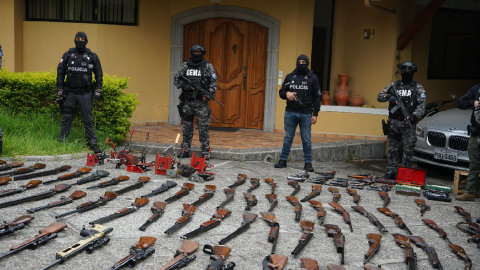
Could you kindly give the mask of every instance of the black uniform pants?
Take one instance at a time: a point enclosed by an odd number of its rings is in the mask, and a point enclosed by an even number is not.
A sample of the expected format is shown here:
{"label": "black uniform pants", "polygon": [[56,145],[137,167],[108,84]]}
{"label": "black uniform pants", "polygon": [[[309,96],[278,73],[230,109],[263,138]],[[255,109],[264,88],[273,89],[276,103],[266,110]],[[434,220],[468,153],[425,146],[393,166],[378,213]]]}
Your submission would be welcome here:
{"label": "black uniform pants", "polygon": [[94,131],[92,114],[93,108],[93,101],[91,92],[83,94],[78,94],[68,93],[64,102],[64,112],[61,124],[61,130],[58,139],[61,140],[68,137],[71,129],[72,121],[78,104],[79,105],[82,119],[84,125],[85,131],[85,135],[88,143],[93,144],[97,144],[97,139],[96,135]]}

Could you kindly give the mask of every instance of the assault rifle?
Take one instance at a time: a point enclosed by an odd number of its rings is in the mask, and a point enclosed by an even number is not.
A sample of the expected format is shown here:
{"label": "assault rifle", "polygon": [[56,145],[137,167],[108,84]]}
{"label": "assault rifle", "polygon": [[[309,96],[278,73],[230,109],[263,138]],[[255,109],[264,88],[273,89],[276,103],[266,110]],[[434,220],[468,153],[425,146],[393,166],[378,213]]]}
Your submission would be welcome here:
{"label": "assault rifle", "polygon": [[333,195],[332,203],[337,203],[339,200],[341,196],[339,192],[338,188],[334,188],[330,187],[329,189],[328,187],[328,191],[332,193]]}
{"label": "assault rifle", "polygon": [[35,219],[35,217],[28,215],[24,215],[10,222],[3,221],[3,225],[0,225],[0,237],[9,234],[13,233],[16,231],[24,228],[26,224],[30,223],[31,221]]}
{"label": "assault rifle", "polygon": [[390,209],[386,208],[377,208],[378,211],[384,214],[393,218],[396,224],[399,228],[407,230],[408,234],[412,235],[412,233],[404,222],[400,216],[392,212]]}
{"label": "assault rifle", "polygon": [[75,190],[69,197],[63,196],[60,199],[60,200],[52,202],[46,205],[34,208],[28,209],[27,211],[28,213],[32,213],[46,209],[60,206],[72,203],[75,200],[82,198],[87,195],[87,193],[79,190]]}
{"label": "assault rifle", "polygon": [[272,247],[271,254],[274,254],[275,252],[276,245],[278,241],[279,229],[279,224],[276,219],[275,214],[271,212],[259,212],[262,216],[264,221],[266,221],[271,228],[269,234],[268,241],[273,243]]}
{"label": "assault rifle", "polygon": [[[46,166],[46,164],[40,163],[36,163],[32,165],[32,166],[24,168],[18,169],[17,170],[3,173],[0,174],[0,176],[11,176],[24,174],[32,172],[39,169],[44,169]],[[7,166],[6,164],[5,166]],[[23,166],[23,163],[22,164]]]}
{"label": "assault rifle", "polygon": [[58,264],[64,263],[68,259],[79,253],[85,249],[87,254],[91,254],[95,249],[100,248],[105,244],[107,244],[111,239],[105,236],[114,230],[112,228],[108,228],[101,225],[95,225],[92,229],[88,230],[84,228],[79,235],[86,238],[71,246],[61,251],[56,254],[56,261],[45,267],[40,270],[45,270],[50,268]]}
{"label": "assault rifle", "polygon": [[184,196],[188,195],[191,189],[192,190],[194,188],[195,184],[191,183],[184,183],[180,191],[179,191],[174,195],[170,197],[165,200],[166,203],[170,203],[175,201]]}
{"label": "assault rifle", "polygon": [[403,102],[399,96],[395,85],[394,83],[391,87],[393,88],[393,92],[396,99],[396,106],[394,106],[390,112],[391,114],[395,113],[398,109],[401,109],[402,114],[404,118],[407,122],[412,132],[414,131],[410,121],[407,120],[409,116],[410,116],[403,103]]}
{"label": "assault rifle", "polygon": [[354,200],[354,203],[358,204],[356,205],[358,206],[360,198],[360,196],[357,192],[356,190],[350,189],[346,189],[346,191],[347,191],[349,195],[353,196]]}
{"label": "assault rifle", "polygon": [[365,265],[378,251],[380,247],[380,243],[382,236],[383,235],[378,234],[370,233],[368,234],[367,235],[368,243],[370,247],[366,254],[364,256],[365,260],[363,264]]}
{"label": "assault rifle", "polygon": [[225,195],[226,195],[226,199],[218,206],[217,205],[217,210],[220,209],[224,208],[225,206],[233,200],[234,196],[234,194],[236,190],[232,188],[228,188],[230,189],[224,189]]}
{"label": "assault rifle", "polygon": [[434,221],[427,219],[422,219],[422,223],[423,222],[428,226],[438,232],[442,238],[443,239],[448,241],[450,245],[451,244],[452,244],[450,240],[449,240],[445,231],[437,225]]}
{"label": "assault rifle", "polygon": [[0,192],[0,197],[4,197],[19,193],[20,193],[28,189],[30,189],[38,186],[43,182],[39,180],[33,180],[31,181],[25,185],[21,185],[21,186],[17,188],[4,190]]}
{"label": "assault rifle", "polygon": [[300,221],[302,212],[302,206],[298,199],[299,198],[297,198],[293,196],[287,196],[285,197],[290,204],[295,207],[295,221]]}
{"label": "assault rifle", "polygon": [[194,88],[193,98],[196,98],[197,93],[199,93],[208,98],[215,101],[222,106],[224,106],[222,103],[215,99],[214,94],[210,93],[209,90],[202,89],[204,88],[193,81],[192,81],[183,75],[179,75],[179,79],[183,81],[189,85]]}
{"label": "assault rifle", "polygon": [[[456,224],[456,227],[463,232],[466,233],[470,234],[471,238],[468,239],[467,242],[470,243],[472,242],[477,243],[477,248],[480,248],[480,227],[478,224],[470,222],[460,222]],[[461,225],[465,225],[465,224],[469,226],[466,228]]]}
{"label": "assault rifle", "polygon": [[153,237],[147,237],[141,237],[138,244],[136,244],[130,247],[130,254],[113,265],[109,270],[116,270],[121,268],[125,266],[132,268],[141,260],[143,260],[154,253],[155,253],[155,248],[151,247],[157,239]]}
{"label": "assault rifle", "polygon": [[71,188],[71,185],[65,184],[60,184],[56,186],[55,187],[55,188],[49,190],[38,194],[29,196],[14,200],[1,203],[0,204],[0,208],[3,208],[11,206],[15,206],[26,202],[42,200],[53,196],[58,193],[64,192],[65,191]]}
{"label": "assault rifle", "polygon": [[418,236],[407,236],[416,246],[421,248],[421,249],[427,253],[427,256],[433,267],[433,268],[437,268],[441,270],[443,269],[436,252],[434,248],[427,245],[423,238],[422,238]]}
{"label": "assault rifle", "polygon": [[250,228],[250,224],[253,223],[258,216],[257,214],[248,213],[244,213],[243,216],[244,221],[242,223],[240,227],[235,231],[226,237],[220,240],[219,243],[220,245],[224,245],[225,244],[229,241],[242,233],[246,231]]}
{"label": "assault rifle", "polygon": [[313,231],[314,223],[310,221],[301,220],[300,223],[303,234],[299,240],[299,244],[296,247],[291,253],[295,258],[310,241],[313,237]]}
{"label": "assault rifle", "polygon": [[198,200],[192,203],[193,206],[197,207],[199,206],[213,197],[216,190],[216,186],[214,185],[205,185],[204,194],[200,196]]}
{"label": "assault rifle", "polygon": [[294,188],[294,191],[288,196],[295,196],[300,190],[300,185],[298,181],[289,181],[286,183]]}
{"label": "assault rifle", "polygon": [[13,178],[7,177],[0,177],[0,185],[5,185],[9,183],[12,179]]}
{"label": "assault rifle", "polygon": [[265,196],[269,202],[270,203],[270,207],[268,211],[268,212],[272,212],[274,209],[278,204],[277,195],[275,194],[266,194]]}
{"label": "assault rifle", "polygon": [[147,198],[164,192],[178,185],[177,184],[177,183],[173,181],[167,180],[167,182],[163,184],[158,188],[149,193],[142,196],[140,197],[144,198]]}
{"label": "assault rifle", "polygon": [[282,255],[274,254],[270,254],[272,255],[267,255],[264,259],[262,263],[263,270],[278,269],[284,269],[285,266],[288,261],[288,257]]}
{"label": "assault rifle", "polygon": [[234,262],[230,262],[229,264],[225,266],[225,259],[228,255],[230,253],[231,249],[225,246],[215,246],[213,247],[209,245],[204,245],[203,250],[203,252],[210,255],[210,259],[211,261],[210,265],[205,269],[208,270],[232,270],[234,269],[236,265]]}
{"label": "assault rifle", "polygon": [[57,219],[76,213],[81,213],[101,206],[106,205],[108,201],[110,201],[114,199],[119,195],[115,193],[107,191],[107,192],[96,201],[91,201],[78,205],[75,210],[71,211],[55,216],[56,220]]}
{"label": "assault rifle", "polygon": [[13,162],[0,167],[0,171],[4,171],[13,169],[14,168],[20,167],[24,165],[24,162],[18,161],[14,162]]}
{"label": "assault rifle", "polygon": [[67,225],[63,223],[52,223],[46,228],[39,231],[39,234],[34,237],[27,240],[22,243],[12,247],[9,252],[0,255],[0,259],[19,252],[26,249],[30,249],[33,250],[40,246],[45,244],[52,239],[56,238],[58,236],[57,233],[67,227]]}
{"label": "assault rifle", "polygon": [[337,253],[341,253],[341,264],[344,264],[344,252],[345,238],[343,234],[342,235],[341,230],[338,226],[331,224],[325,224],[324,226],[326,230],[327,234],[328,237],[332,237],[333,238]]}
{"label": "assault rifle", "polygon": [[201,224],[199,228],[190,232],[186,234],[181,237],[183,239],[189,239],[196,236],[201,233],[205,232],[211,229],[220,225],[221,221],[229,216],[230,216],[231,212],[230,210],[223,209],[219,209],[216,214],[214,214],[210,220]]}
{"label": "assault rifle", "polygon": [[430,210],[430,206],[426,205],[425,200],[421,199],[414,199],[415,203],[419,206],[421,207],[420,214],[421,212],[421,216],[423,216],[426,211]]}
{"label": "assault rifle", "polygon": [[99,183],[99,184],[88,187],[86,188],[88,189],[101,188],[105,187],[119,184],[121,182],[126,181],[130,179],[128,176],[120,175],[122,176],[119,176],[110,180]]}
{"label": "assault rifle", "polygon": [[44,186],[45,185],[61,181],[72,179],[80,176],[90,172],[91,170],[92,169],[87,167],[83,167],[79,169],[74,173],[67,174],[60,176],[56,179],[43,182]]}
{"label": "assault rifle", "polygon": [[318,216],[319,224],[322,225],[324,224],[325,215],[326,213],[323,207],[321,202],[320,201],[310,200],[309,202],[311,207],[318,211],[317,216]]}
{"label": "assault rifle", "polygon": [[176,221],[174,225],[165,231],[164,233],[169,235],[173,233],[181,228],[191,221],[191,219],[196,209],[196,207],[192,205],[188,204],[183,204],[182,216]]}
{"label": "assault rifle", "polygon": [[257,204],[257,200],[255,195],[245,192],[243,194],[245,199],[247,203],[247,204],[245,208],[246,211],[250,211],[252,207],[256,206]]}
{"label": "assault rifle", "polygon": [[186,266],[192,261],[196,259],[196,258],[195,254],[189,257],[188,256],[194,252],[199,248],[199,243],[194,241],[188,240],[184,240],[181,248],[177,249],[175,256],[174,254],[174,259],[169,262],[161,268],[159,269],[162,270],[174,270],[179,269]]}
{"label": "assault rifle", "polygon": [[139,208],[144,206],[148,204],[149,200],[145,198],[137,198],[132,205],[132,206],[121,209],[110,215],[97,219],[88,223],[91,225],[98,224],[103,224],[109,221],[125,216],[137,211],[138,209]]}
{"label": "assault rifle", "polygon": [[396,241],[396,244],[400,246],[401,248],[405,249],[405,264],[407,264],[409,270],[417,270],[417,256],[412,247],[410,244],[410,239],[406,236],[399,234],[392,234]]}
{"label": "assault rifle", "polygon": [[462,208],[458,206],[454,206],[455,209],[457,213],[464,217],[467,222],[471,222],[471,214],[468,212],[467,212]]}
{"label": "assault rifle", "polygon": [[270,186],[271,184],[271,194],[274,194],[275,189],[276,185],[276,183],[275,183],[273,178],[265,178],[264,181],[267,182]]}
{"label": "assault rifle", "polygon": [[153,214],[138,230],[145,231],[146,228],[154,222],[158,220],[162,215],[167,204],[165,202],[161,202],[157,201],[155,202],[153,202],[153,204],[151,208],[151,210]]}
{"label": "assault rifle", "polygon": [[377,268],[377,266],[369,265],[364,265],[364,270],[383,270],[379,264]]}
{"label": "assault rifle", "polygon": [[234,184],[233,184],[227,187],[230,188],[234,188],[243,184],[244,184],[247,178],[247,175],[245,174],[238,174],[237,179]]}
{"label": "assault rifle", "polygon": [[320,185],[312,185],[312,192],[304,198],[301,200],[299,201],[304,202],[305,202],[310,200],[317,196],[319,196],[321,192],[322,188],[322,186]]}
{"label": "assault rifle", "polygon": [[150,179],[150,177],[142,176],[143,177],[139,177],[138,182],[134,184],[126,187],[122,189],[113,192],[116,193],[118,195],[120,195],[133,190],[138,189],[144,186]]}
{"label": "assault rifle", "polygon": [[249,193],[254,190],[260,186],[260,179],[256,178],[252,178],[250,179],[251,187],[246,191]]}
{"label": "assault rifle", "polygon": [[390,198],[388,192],[382,191],[378,191],[378,193],[380,197],[384,202],[383,204],[383,208],[386,208],[390,202]]}
{"label": "assault rifle", "polygon": [[14,181],[31,179],[45,176],[57,174],[61,172],[66,171],[71,169],[71,166],[65,165],[54,169],[41,171],[32,173],[30,174],[25,174],[14,177]]}
{"label": "assault rifle", "polygon": [[350,218],[349,214],[340,204],[336,203],[329,203],[330,206],[333,207],[336,212],[342,214],[343,218],[345,223],[349,225],[351,232],[353,232],[352,224]]}
{"label": "assault rifle", "polygon": [[465,270],[470,270],[472,267],[472,262],[470,258],[467,255],[464,249],[461,247],[457,245],[453,244],[449,244],[449,246],[456,255],[464,261],[465,261]]}
{"label": "assault rifle", "polygon": [[108,176],[111,174],[107,171],[102,170],[98,171],[98,170],[92,174],[88,176],[78,180],[74,183],[70,184],[73,185],[80,185],[95,181]]}
{"label": "assault rifle", "polygon": [[363,207],[359,206],[351,206],[354,210],[360,213],[368,218],[372,224],[373,224],[379,229],[383,232],[388,232],[388,231],[378,219],[372,214],[366,211]]}

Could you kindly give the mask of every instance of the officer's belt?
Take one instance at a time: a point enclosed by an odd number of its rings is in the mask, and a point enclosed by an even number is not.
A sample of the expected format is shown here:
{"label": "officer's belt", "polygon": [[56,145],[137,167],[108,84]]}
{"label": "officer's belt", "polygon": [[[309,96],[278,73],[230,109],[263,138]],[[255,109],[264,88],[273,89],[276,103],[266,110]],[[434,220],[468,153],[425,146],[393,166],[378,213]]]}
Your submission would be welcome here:
{"label": "officer's belt", "polygon": [[74,94],[84,94],[90,92],[90,87],[85,87],[87,88],[67,88],[67,91]]}

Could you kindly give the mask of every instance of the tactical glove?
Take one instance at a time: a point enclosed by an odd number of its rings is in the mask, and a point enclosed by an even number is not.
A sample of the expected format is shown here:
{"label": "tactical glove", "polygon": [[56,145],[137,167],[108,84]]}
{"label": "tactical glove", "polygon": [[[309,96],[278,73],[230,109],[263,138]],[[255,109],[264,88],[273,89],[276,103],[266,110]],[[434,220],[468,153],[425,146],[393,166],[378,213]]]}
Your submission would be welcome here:
{"label": "tactical glove", "polygon": [[409,120],[411,124],[416,124],[417,120],[417,116],[414,114],[410,115],[410,116]]}
{"label": "tactical glove", "polygon": [[188,84],[184,84],[182,88],[184,92],[185,91],[190,91],[191,90],[191,86]]}
{"label": "tactical glove", "polygon": [[95,99],[99,99],[101,95],[101,91],[97,89],[94,93],[94,97]]}
{"label": "tactical glove", "polygon": [[390,95],[389,95],[387,99],[388,99],[388,100],[391,104],[395,104],[397,100],[395,97],[396,96]]}
{"label": "tactical glove", "polygon": [[56,90],[58,91],[57,94],[60,98],[61,97],[63,96],[63,90],[61,89]]}

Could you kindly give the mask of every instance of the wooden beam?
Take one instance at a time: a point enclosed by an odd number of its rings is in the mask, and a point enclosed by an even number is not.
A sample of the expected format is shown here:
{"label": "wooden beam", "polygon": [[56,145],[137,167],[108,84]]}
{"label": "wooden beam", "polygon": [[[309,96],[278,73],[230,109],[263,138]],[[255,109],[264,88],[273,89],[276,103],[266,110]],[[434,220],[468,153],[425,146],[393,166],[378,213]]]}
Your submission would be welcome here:
{"label": "wooden beam", "polygon": [[397,50],[400,51],[404,49],[422,29],[427,23],[435,14],[446,1],[447,0],[431,0],[429,3],[414,20],[400,36],[397,41]]}

